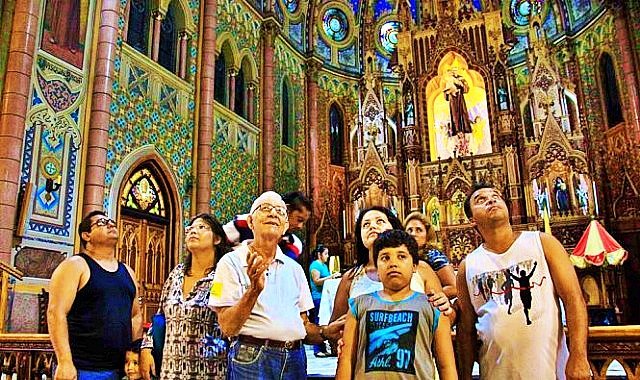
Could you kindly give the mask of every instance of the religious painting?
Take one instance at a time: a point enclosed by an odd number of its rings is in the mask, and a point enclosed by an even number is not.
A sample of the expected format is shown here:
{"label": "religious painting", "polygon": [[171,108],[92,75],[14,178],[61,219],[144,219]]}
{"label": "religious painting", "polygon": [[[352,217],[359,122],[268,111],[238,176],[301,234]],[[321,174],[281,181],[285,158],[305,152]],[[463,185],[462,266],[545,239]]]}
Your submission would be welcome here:
{"label": "religious painting", "polygon": [[427,87],[428,120],[431,149],[431,160],[446,159],[453,156],[465,156],[492,153],[491,139],[487,105],[487,97],[484,78],[477,72],[469,69],[466,62],[462,56],[451,51],[440,62],[438,70],[439,75],[431,80]]}
{"label": "religious painting", "polygon": [[84,53],[85,36],[86,36],[89,5],[89,1],[71,0],[47,0],[45,5],[44,24],[41,45],[43,50],[64,61],[69,63],[78,68],[82,68]]}

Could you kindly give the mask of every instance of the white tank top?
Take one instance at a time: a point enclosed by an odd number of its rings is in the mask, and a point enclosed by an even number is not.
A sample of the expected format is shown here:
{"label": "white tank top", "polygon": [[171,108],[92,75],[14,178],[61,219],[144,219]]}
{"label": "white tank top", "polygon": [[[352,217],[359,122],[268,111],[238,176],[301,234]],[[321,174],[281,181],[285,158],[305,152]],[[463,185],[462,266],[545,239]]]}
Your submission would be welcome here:
{"label": "white tank top", "polygon": [[[370,279],[365,270],[364,271],[364,266],[359,266],[355,271],[354,277],[351,283],[349,298],[354,298],[360,295],[367,294],[382,290],[383,286],[381,282]],[[414,272],[412,276],[410,286],[411,290],[425,294],[424,281],[418,272]]]}
{"label": "white tank top", "polygon": [[476,324],[478,336],[482,343],[480,350],[480,379],[510,379],[514,380],[535,378],[541,380],[565,379],[564,371],[568,354],[564,332],[562,325],[558,298],[551,277],[542,246],[539,232],[523,232],[507,251],[501,254],[496,254],[485,249],[483,244],[466,257],[466,279],[472,303],[478,318]]}

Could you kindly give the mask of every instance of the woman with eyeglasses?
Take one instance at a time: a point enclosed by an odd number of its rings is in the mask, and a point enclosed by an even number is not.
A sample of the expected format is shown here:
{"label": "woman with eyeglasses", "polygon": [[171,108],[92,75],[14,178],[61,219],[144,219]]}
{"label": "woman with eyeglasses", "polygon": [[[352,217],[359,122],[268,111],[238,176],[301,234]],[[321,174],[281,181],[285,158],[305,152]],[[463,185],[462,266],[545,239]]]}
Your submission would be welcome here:
{"label": "woman with eyeglasses", "polygon": [[207,379],[225,379],[227,364],[227,343],[223,337],[215,314],[208,305],[216,264],[224,254],[231,251],[226,235],[220,223],[211,214],[200,214],[195,217],[185,229],[185,239],[187,251],[183,262],[173,269],[163,287],[158,313],[164,315],[166,326],[160,373],[156,373],[156,364],[152,354],[153,344],[152,334],[147,335],[143,341],[140,359],[140,368],[144,379],[150,379],[152,375],[159,375],[160,380]]}
{"label": "woman with eyeglasses", "polygon": [[[337,291],[331,318],[332,322],[348,312],[348,300],[363,294],[371,293],[382,289],[382,284],[379,280],[376,266],[373,257],[373,244],[380,233],[394,229],[403,229],[400,221],[388,208],[375,206],[362,210],[357,219],[355,229],[357,264],[343,275]],[[429,299],[432,304],[447,316],[451,316],[455,312],[442,290],[442,286],[435,272],[425,262],[421,262],[411,280],[411,289],[429,295]]]}
{"label": "woman with eyeglasses", "polygon": [[415,239],[418,244],[420,259],[426,262],[436,273],[442,285],[444,292],[449,299],[455,299],[457,295],[456,279],[454,270],[448,258],[435,244],[436,236],[434,229],[426,216],[419,212],[412,212],[404,219],[404,228]]}

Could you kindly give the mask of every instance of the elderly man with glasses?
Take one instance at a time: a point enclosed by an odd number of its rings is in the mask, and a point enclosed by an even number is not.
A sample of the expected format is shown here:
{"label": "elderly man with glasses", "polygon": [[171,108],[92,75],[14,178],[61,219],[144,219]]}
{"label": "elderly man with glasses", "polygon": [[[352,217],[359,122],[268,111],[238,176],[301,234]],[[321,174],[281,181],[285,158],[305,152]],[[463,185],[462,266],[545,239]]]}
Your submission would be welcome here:
{"label": "elderly man with glasses", "polygon": [[328,337],[338,339],[345,320],[338,320],[323,328],[308,321],[307,312],[314,306],[304,272],[301,266],[283,253],[278,244],[283,233],[288,227],[287,206],[278,193],[267,191],[257,198],[252,205],[247,221],[256,239],[221,257],[213,282],[209,304],[217,313],[220,326],[225,335],[234,338],[229,354],[228,379],[306,379],[306,358],[302,342],[320,344]]}
{"label": "elderly man with glasses", "polygon": [[118,233],[115,221],[106,217],[103,211],[92,211],[82,220],[78,228],[78,232],[83,252],[66,259],[55,270],[51,279],[48,312],[48,326],[58,365],[54,379],[59,380],[69,379],[88,380],[117,380],[125,361],[125,353],[132,341],[140,337],[142,331],[140,307],[137,301],[137,286],[133,270],[125,264],[117,261],[115,254],[118,237]]}

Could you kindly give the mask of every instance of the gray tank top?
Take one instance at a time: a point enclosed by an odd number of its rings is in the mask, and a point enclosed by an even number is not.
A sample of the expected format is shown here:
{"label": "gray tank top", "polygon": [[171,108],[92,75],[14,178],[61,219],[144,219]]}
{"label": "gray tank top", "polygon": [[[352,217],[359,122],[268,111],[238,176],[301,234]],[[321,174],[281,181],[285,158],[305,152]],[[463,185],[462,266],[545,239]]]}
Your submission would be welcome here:
{"label": "gray tank top", "polygon": [[433,336],[440,313],[432,307],[426,295],[415,292],[405,300],[393,302],[382,299],[377,291],[349,300],[350,310],[358,321],[358,341],[356,366],[354,372],[356,380],[363,379],[434,379],[435,373],[433,356],[431,351]]}

